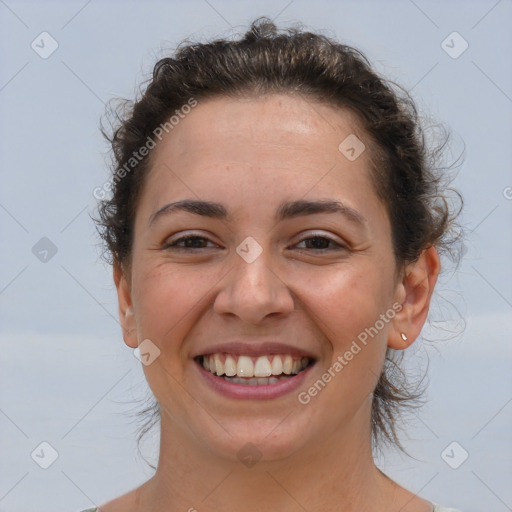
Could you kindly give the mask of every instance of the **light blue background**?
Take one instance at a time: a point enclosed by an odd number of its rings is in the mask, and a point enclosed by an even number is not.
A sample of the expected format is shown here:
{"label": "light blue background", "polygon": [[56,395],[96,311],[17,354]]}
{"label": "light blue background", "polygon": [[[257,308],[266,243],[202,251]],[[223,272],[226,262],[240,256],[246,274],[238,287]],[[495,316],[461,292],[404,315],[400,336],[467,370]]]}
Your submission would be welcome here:
{"label": "light blue background", "polygon": [[[137,410],[136,400],[146,397],[147,388],[139,363],[123,343],[117,317],[117,304],[110,270],[100,259],[100,247],[90,215],[95,211],[94,188],[103,184],[107,176],[106,147],[98,129],[105,102],[115,96],[133,97],[165,48],[173,48],[185,37],[205,39],[235,30],[243,31],[256,16],[267,15],[286,27],[297,20],[364,51],[380,71],[411,90],[423,112],[446,124],[453,132],[453,158],[465,146],[465,160],[455,184],[464,194],[466,208],[462,221],[469,234],[466,257],[456,276],[443,278],[434,304],[433,327],[426,330],[426,337],[443,342],[419,342],[411,354],[411,364],[424,365],[426,354],[430,359],[429,404],[407,423],[406,447],[415,459],[389,454],[379,464],[394,479],[427,499],[468,512],[512,510],[512,460],[511,309],[512,305],[511,230],[512,91],[511,38],[512,3],[508,0],[429,2],[425,0],[366,2],[284,0],[262,1],[223,1],[113,2],[105,1],[31,2],[0,0],[0,147],[1,161],[0,212],[1,241],[0,288],[1,325],[0,428],[2,433],[0,464],[0,512],[71,512],[101,503],[142,483],[152,472],[136,454],[135,423],[124,413]],[[454,440],[468,451],[470,457],[456,470],[448,466],[439,455]],[[60,46],[48,59],[39,58],[30,44],[42,31],[48,31]],[[59,458],[45,471],[29,455],[44,440],[58,450]],[[440,45],[451,32],[458,31],[470,46],[458,59],[451,58]],[[58,247],[58,253],[45,264],[38,260],[30,250],[45,235]],[[158,439],[156,435],[143,446],[146,458],[154,463]],[[466,319],[465,332],[457,337],[448,334],[461,326],[456,310]]]}

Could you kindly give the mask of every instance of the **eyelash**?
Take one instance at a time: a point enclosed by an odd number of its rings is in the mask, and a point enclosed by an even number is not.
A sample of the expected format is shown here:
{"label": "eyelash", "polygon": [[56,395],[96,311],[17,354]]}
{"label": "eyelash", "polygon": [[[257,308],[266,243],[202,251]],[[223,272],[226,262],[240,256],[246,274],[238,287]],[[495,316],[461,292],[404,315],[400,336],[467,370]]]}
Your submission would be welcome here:
{"label": "eyelash", "polygon": [[[188,247],[178,246],[177,244],[181,242],[185,242],[188,240],[199,239],[209,241],[211,241],[207,238],[202,236],[194,235],[187,235],[176,240],[171,243],[165,245],[165,249],[180,251],[184,251],[208,249],[208,247]],[[320,235],[314,235],[301,239],[296,245],[303,242],[318,239],[325,240],[334,245],[338,248],[328,249],[324,248],[315,250],[317,252],[326,251],[341,250],[345,250],[348,248],[343,245],[328,237]],[[307,250],[313,250],[315,249],[304,249]]]}

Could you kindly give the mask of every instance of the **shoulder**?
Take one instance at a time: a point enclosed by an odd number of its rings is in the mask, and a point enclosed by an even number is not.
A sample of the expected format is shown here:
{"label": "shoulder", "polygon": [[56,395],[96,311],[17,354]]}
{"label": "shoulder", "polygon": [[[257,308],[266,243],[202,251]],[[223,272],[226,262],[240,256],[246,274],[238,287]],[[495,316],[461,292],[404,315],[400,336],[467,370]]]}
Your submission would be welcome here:
{"label": "shoulder", "polygon": [[113,499],[96,507],[90,508],[80,512],[133,512],[139,509],[138,505],[139,495],[142,486],[123,495]]}

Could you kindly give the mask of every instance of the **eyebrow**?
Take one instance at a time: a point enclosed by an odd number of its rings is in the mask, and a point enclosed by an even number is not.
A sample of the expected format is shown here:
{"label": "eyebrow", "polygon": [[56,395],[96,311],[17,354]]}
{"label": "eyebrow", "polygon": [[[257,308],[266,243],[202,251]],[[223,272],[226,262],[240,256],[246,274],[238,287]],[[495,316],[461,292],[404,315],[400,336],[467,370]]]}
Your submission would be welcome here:
{"label": "eyebrow", "polygon": [[[316,200],[312,201],[302,200],[296,200],[282,203],[277,210],[275,217],[276,221],[281,221],[298,217],[322,213],[335,213],[343,215],[348,220],[353,223],[363,226],[367,225],[367,220],[356,210],[343,204],[341,201],[331,200]],[[206,217],[229,221],[230,216],[225,206],[220,203],[209,201],[187,199],[167,204],[162,207],[151,215],[147,225],[150,226],[162,217],[178,211],[182,211]]]}

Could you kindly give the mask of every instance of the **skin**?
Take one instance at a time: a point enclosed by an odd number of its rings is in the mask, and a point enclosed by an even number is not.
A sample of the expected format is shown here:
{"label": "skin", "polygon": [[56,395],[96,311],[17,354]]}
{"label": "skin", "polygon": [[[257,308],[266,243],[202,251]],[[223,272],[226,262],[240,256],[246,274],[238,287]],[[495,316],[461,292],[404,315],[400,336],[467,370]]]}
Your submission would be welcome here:
{"label": "skin", "polygon": [[[133,348],[148,338],[160,349],[160,356],[143,369],[149,384],[162,409],[160,458],[155,476],[139,488],[100,507],[102,512],[213,511],[370,511],[431,512],[432,505],[392,481],[376,467],[372,457],[370,431],[371,394],[383,365],[386,348],[405,349],[417,338],[425,321],[441,263],[434,247],[424,250],[417,262],[398,270],[393,253],[389,217],[370,180],[369,150],[350,162],[337,147],[351,133],[364,142],[366,136],[351,113],[293,95],[276,94],[263,97],[219,98],[202,101],[158,144],[136,211],[133,251],[129,268],[113,268],[125,343]],[[263,338],[292,344],[315,353],[318,361],[300,390],[272,400],[237,400],[219,395],[204,383],[191,356],[207,346],[240,338],[253,340]],[[298,402],[297,393],[306,390],[326,372],[360,334],[396,304],[403,307],[355,357],[306,406]],[[367,220],[361,227],[338,213],[321,213],[275,222],[274,215],[282,201],[333,199],[355,209]],[[201,199],[222,203],[233,218],[222,221],[181,211],[161,217],[148,228],[149,217],[165,204],[182,199]],[[249,235],[259,242],[263,252],[250,264],[238,255],[235,248]],[[237,452],[249,442],[257,446],[263,457],[249,469],[237,459]],[[190,233],[207,238],[187,251],[172,250],[164,245]],[[336,243],[314,244],[302,241],[315,235],[330,238]]]}

